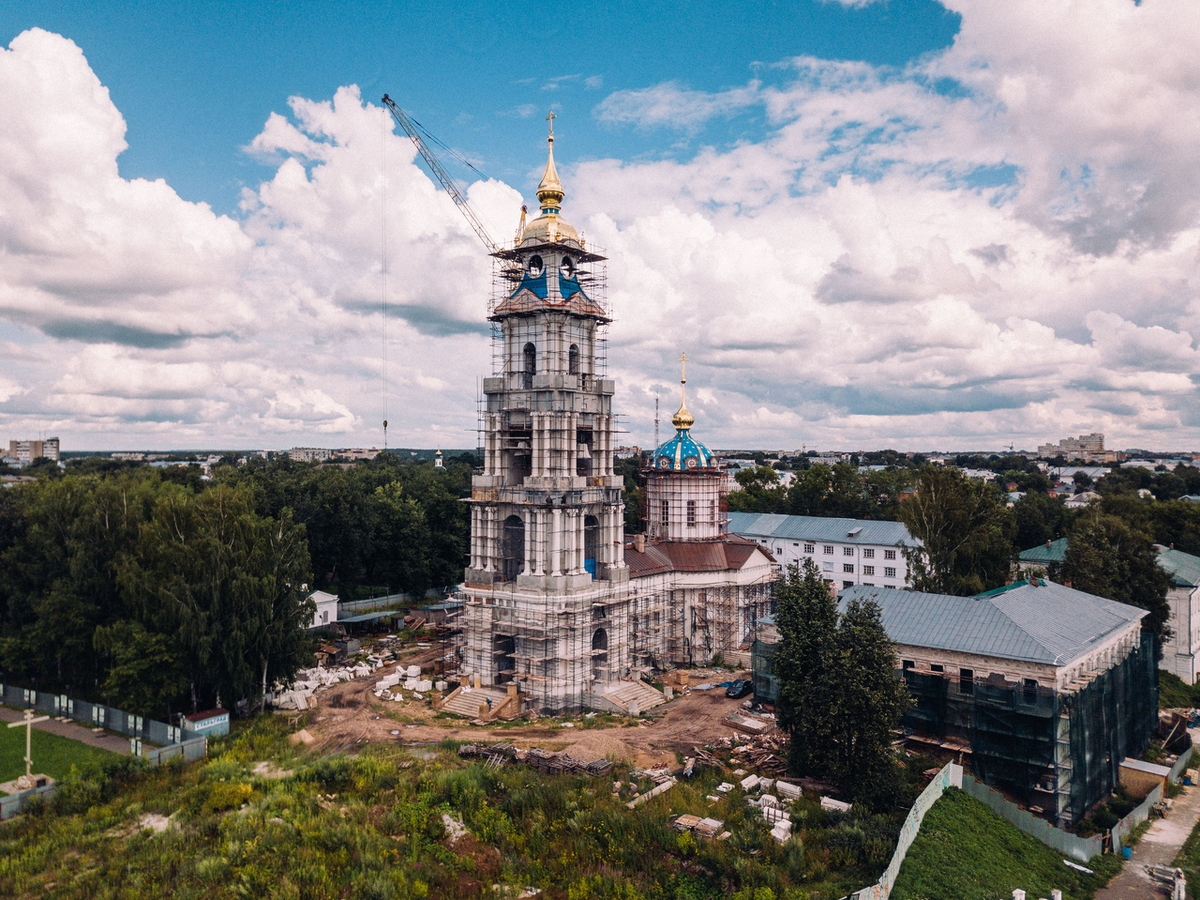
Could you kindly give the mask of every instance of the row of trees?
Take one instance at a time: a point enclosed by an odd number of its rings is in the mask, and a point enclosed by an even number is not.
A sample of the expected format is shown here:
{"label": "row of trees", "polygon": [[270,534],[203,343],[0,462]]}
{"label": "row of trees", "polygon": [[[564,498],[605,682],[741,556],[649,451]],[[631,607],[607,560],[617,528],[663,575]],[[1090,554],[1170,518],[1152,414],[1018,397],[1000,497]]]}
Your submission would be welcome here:
{"label": "row of trees", "polygon": [[63,690],[76,696],[101,698],[138,714],[162,715],[245,698],[258,699],[268,681],[292,675],[308,656],[306,627],[313,613],[304,588],[311,576],[304,529],[287,514],[275,519],[256,514],[248,491],[223,485],[199,493],[146,470],[114,476],[66,476],[0,494],[0,668],[38,688]]}
{"label": "row of trees", "polygon": [[212,482],[201,481],[197,469],[91,464],[46,469],[36,483],[0,492],[0,670],[36,687],[109,702],[133,712],[157,716],[214,704],[258,700],[272,681],[289,678],[311,657],[306,630],[313,614],[307,596],[314,586],[329,589],[348,599],[373,592],[404,591],[417,595],[460,579],[470,520],[461,498],[469,488],[472,459],[450,459],[444,470],[383,455],[376,461],[349,466],[319,466],[282,461],[217,466]]}

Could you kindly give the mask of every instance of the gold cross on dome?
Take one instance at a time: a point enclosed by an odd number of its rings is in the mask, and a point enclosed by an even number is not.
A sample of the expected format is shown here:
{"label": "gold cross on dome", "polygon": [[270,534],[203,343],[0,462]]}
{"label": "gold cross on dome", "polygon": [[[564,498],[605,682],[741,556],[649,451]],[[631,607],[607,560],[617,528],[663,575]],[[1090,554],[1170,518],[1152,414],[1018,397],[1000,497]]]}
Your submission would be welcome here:
{"label": "gold cross on dome", "polygon": [[681,366],[681,383],[686,383],[686,365],[687,357],[685,352],[680,356]]}
{"label": "gold cross on dome", "polygon": [[546,120],[549,124],[549,135],[553,137],[553,119],[558,117],[552,110],[547,114]]}

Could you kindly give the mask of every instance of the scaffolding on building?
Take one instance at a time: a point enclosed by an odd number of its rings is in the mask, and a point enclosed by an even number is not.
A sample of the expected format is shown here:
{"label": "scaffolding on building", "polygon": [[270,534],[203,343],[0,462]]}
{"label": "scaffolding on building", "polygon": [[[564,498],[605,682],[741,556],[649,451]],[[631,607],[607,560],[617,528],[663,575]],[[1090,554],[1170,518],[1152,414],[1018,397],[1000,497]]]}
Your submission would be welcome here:
{"label": "scaffolding on building", "polygon": [[976,775],[1057,824],[1077,822],[1118,784],[1120,762],[1128,756],[1138,756],[1148,745],[1157,722],[1156,663],[1152,636],[1144,631],[1141,642],[1123,660],[1067,692],[1052,691],[1031,680],[1018,684],[997,679],[962,678],[952,673],[928,674],[905,669],[904,679],[915,702],[903,722],[914,734],[967,750]]}

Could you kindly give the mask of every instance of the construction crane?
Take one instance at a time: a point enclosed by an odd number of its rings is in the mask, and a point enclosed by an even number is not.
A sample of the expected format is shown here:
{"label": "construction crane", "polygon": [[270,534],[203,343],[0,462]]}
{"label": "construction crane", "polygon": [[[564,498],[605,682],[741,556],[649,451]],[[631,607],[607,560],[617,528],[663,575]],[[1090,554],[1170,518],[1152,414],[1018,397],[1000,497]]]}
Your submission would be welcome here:
{"label": "construction crane", "polygon": [[471,227],[482,241],[490,254],[501,249],[492,239],[487,230],[470,205],[455,181],[446,171],[437,158],[428,147],[420,135],[417,123],[386,94],[381,98],[384,105],[417,148],[429,168],[456,205]]}

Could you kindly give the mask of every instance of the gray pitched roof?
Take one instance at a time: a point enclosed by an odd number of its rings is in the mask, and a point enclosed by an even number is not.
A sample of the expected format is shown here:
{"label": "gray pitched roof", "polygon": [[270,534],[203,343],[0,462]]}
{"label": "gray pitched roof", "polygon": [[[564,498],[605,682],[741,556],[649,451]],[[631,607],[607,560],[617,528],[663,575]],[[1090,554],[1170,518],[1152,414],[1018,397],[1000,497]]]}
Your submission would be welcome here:
{"label": "gray pitched roof", "polygon": [[911,535],[903,524],[891,521],[736,512],[730,512],[728,518],[730,532],[761,540],[774,538],[779,539],[834,542],[883,546],[919,546],[920,542]]}
{"label": "gray pitched roof", "polygon": [[1086,654],[1098,643],[1146,616],[1148,611],[1049,582],[1034,585],[1020,581],[1009,587],[973,598],[858,585],[844,590],[839,596],[839,606],[843,611],[850,598],[871,599],[880,606],[882,622],[893,643],[1063,666]]}

